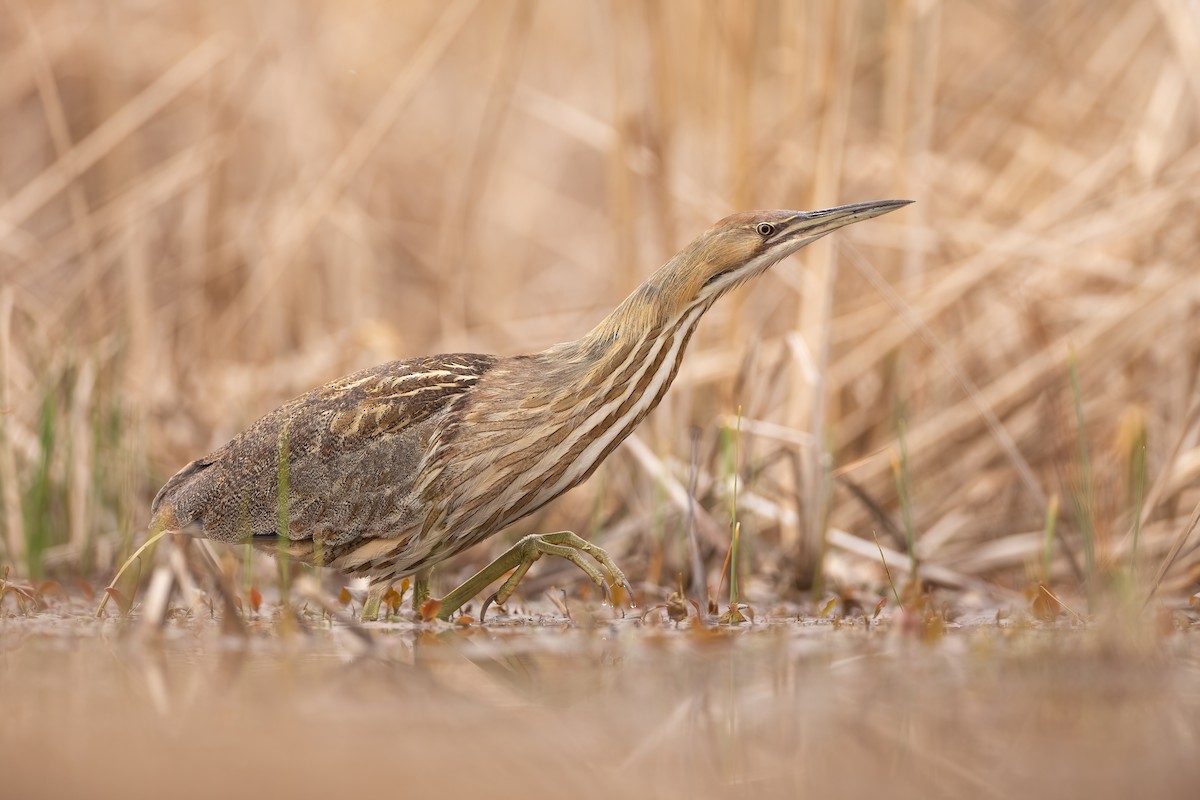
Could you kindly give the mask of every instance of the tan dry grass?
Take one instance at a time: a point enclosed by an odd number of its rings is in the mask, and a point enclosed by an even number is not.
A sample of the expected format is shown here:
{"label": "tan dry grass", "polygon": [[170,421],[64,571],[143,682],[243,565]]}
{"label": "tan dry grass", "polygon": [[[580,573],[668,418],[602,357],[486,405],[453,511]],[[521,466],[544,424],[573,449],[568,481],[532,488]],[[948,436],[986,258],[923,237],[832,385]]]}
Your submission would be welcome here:
{"label": "tan dry grass", "polygon": [[[1150,488],[1139,563],[1156,568],[1200,499],[1197,395],[1200,226],[1200,17],[1183,1],[1102,3],[522,3],[39,3],[11,0],[0,40],[0,275],[13,312],[4,316],[2,488],[8,561],[33,547],[52,568],[110,568],[116,550],[144,527],[149,496],[169,474],[289,396],[349,370],[394,357],[460,348],[507,354],[579,335],[691,236],[727,212],[750,207],[812,207],[902,195],[917,205],[825,240],[711,312],[666,403],[588,485],[520,529],[571,528],[604,542],[632,574],[669,584],[684,569],[690,427],[699,426],[699,542],[714,586],[728,501],[719,421],[742,406],[749,421],[744,438],[743,531],[761,592],[807,586],[824,541],[855,564],[869,558],[840,532],[867,542],[899,517],[892,466],[898,418],[905,418],[917,551],[931,571],[998,588],[1024,586],[1039,560],[1046,498],[1063,498],[1054,581],[1078,587],[1067,553],[1082,564],[1079,449],[1066,363],[1076,351],[1091,462],[1097,562],[1103,572],[1126,559],[1133,513],[1121,421],[1135,412],[1144,423]],[[1194,539],[1182,547],[1164,586],[1194,591],[1200,558]],[[853,266],[860,257],[880,272],[902,304],[889,304]],[[827,566],[835,584],[857,580],[840,556]],[[802,443],[816,429],[832,457]]]}

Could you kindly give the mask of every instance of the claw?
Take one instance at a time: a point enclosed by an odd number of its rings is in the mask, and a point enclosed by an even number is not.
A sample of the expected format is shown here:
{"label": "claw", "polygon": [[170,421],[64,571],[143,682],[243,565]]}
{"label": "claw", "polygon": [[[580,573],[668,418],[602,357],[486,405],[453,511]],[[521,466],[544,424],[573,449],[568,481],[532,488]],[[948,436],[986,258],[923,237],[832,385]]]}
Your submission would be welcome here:
{"label": "claw", "polygon": [[497,599],[498,592],[494,592],[486,599],[482,605],[479,616],[479,623],[482,625],[486,616],[487,611],[491,604],[493,604]]}
{"label": "claw", "polygon": [[601,580],[599,584],[603,594],[603,603],[615,608],[615,600],[612,591],[607,582]]}

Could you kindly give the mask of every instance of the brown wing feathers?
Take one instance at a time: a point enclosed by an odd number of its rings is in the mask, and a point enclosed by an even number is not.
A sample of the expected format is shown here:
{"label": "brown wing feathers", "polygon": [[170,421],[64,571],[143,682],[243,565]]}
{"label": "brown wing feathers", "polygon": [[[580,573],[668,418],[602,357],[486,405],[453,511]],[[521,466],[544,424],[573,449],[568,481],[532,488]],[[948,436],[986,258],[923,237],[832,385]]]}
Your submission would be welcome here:
{"label": "brown wing feathers", "polygon": [[385,523],[405,510],[393,507],[413,480],[430,419],[473,388],[477,380],[495,364],[495,357],[475,354],[452,354],[386,363],[339,379],[299,397],[266,415],[217,451],[186,466],[163,487],[152,506],[156,525],[179,529],[198,522],[207,537],[228,542],[274,532],[278,526],[279,455],[285,449],[288,467],[289,536],[295,539],[320,538],[324,532],[373,536],[385,535],[385,531],[367,531],[362,526]]}

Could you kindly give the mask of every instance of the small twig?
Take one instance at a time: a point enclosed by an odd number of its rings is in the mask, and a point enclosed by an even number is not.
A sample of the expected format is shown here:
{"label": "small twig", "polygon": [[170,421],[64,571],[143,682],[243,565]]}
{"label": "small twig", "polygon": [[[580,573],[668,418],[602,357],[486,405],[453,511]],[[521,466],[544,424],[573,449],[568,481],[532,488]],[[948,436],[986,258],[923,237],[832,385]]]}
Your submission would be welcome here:
{"label": "small twig", "polygon": [[1188,522],[1177,537],[1170,550],[1159,567],[1143,605],[1143,609],[1149,604],[1170,567],[1176,559],[1190,535],[1200,521],[1200,502],[1194,509]]}
{"label": "small twig", "polygon": [[687,518],[686,531],[691,573],[691,597],[694,603],[702,590],[706,596],[702,599],[707,603],[707,581],[701,556],[696,524],[697,514],[697,504],[696,497],[699,468],[698,457],[700,432],[698,427],[693,426],[690,432],[689,478],[687,494]]}
{"label": "small twig", "polygon": [[1083,616],[1077,612],[1063,601],[1046,586],[1043,584],[1038,584],[1038,591],[1044,594],[1069,613],[1078,621],[1083,621]]}
{"label": "small twig", "polygon": [[556,586],[552,586],[546,590],[545,594],[550,601],[568,621],[574,621],[570,611],[566,603],[566,592]]}
{"label": "small twig", "polygon": [[876,531],[872,529],[872,534],[878,550],[883,567],[897,604],[901,611],[905,609],[898,593],[884,554],[883,549],[878,539]]}
{"label": "small twig", "polygon": [[[171,540],[174,546],[170,548],[167,557],[168,563],[174,574],[175,580],[190,610],[201,597],[201,592],[197,584],[193,570],[188,566],[188,546],[187,539],[182,536]],[[211,557],[206,550],[200,549],[200,557]]]}
{"label": "small twig", "polygon": [[[235,598],[228,586],[224,575],[217,564],[209,558],[202,557],[198,559],[202,567],[208,572],[214,586],[214,590],[221,600],[226,612],[222,620],[223,628],[228,632],[243,637],[247,636],[244,622],[242,618]],[[194,569],[194,562],[189,558],[189,566]]]}
{"label": "small twig", "polygon": [[896,546],[901,547],[905,546],[906,541],[904,532],[892,519],[882,505],[875,500],[864,487],[844,474],[834,473],[834,480],[841,485],[863,505],[877,520],[891,538]]}
{"label": "small twig", "polygon": [[165,625],[170,599],[176,583],[171,567],[160,565],[154,570],[145,597],[142,610],[141,629],[148,633],[160,630]]}

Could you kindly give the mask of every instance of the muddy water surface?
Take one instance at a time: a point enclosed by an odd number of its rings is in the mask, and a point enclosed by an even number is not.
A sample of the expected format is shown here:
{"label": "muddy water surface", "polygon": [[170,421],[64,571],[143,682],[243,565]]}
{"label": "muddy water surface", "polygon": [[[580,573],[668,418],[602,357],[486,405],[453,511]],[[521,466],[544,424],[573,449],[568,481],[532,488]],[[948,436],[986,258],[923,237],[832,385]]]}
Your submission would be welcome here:
{"label": "muddy water surface", "polygon": [[951,629],[930,643],[888,622],[874,627],[782,620],[734,631],[647,626],[630,617],[570,625],[557,621],[424,630],[407,623],[372,626],[373,646],[365,646],[342,627],[318,622],[302,632],[268,619],[255,623],[247,640],[224,636],[211,619],[172,620],[160,638],[140,636],[128,622],[46,614],[0,618],[0,798],[85,797],[133,798],[422,796],[427,797],[792,797],[820,792],[832,797],[1196,797],[1200,774],[1200,636],[1184,631],[1134,645],[1094,630],[974,624]]}

